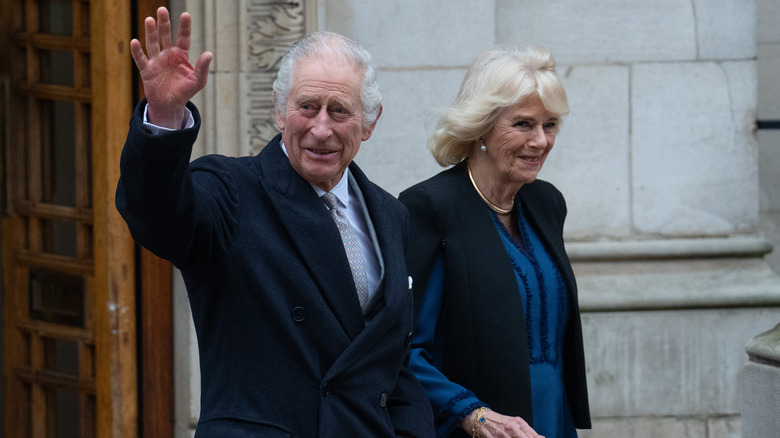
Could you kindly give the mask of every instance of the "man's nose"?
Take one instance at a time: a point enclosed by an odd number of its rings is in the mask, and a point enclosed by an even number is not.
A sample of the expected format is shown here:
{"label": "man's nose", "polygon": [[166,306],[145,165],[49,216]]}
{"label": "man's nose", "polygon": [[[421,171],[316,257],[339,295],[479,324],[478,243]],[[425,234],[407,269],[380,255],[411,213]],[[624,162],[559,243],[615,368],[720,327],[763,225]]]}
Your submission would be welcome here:
{"label": "man's nose", "polygon": [[326,107],[323,106],[316,115],[313,120],[313,126],[311,131],[314,136],[319,139],[327,139],[332,133],[332,121]]}

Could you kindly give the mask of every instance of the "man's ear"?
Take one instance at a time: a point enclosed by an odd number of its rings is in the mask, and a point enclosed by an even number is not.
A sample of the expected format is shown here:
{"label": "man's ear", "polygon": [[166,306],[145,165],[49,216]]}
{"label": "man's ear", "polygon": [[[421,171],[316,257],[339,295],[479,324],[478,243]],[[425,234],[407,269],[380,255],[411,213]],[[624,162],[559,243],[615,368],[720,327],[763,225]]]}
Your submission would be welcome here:
{"label": "man's ear", "polygon": [[281,131],[284,131],[285,127],[285,117],[283,117],[280,113],[278,109],[276,109],[275,112],[277,125]]}
{"label": "man's ear", "polygon": [[372,124],[367,127],[363,127],[363,132],[362,141],[367,141],[371,136],[376,126],[378,120],[382,113],[383,108],[380,104],[379,111],[376,118]]}

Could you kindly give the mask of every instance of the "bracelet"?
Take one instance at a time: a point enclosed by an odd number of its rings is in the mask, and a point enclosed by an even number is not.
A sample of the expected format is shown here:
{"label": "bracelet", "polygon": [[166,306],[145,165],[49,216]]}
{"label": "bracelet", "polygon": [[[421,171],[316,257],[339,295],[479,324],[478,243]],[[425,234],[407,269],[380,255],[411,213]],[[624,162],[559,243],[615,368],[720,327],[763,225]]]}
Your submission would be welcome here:
{"label": "bracelet", "polygon": [[482,425],[486,420],[484,413],[490,409],[484,406],[478,409],[477,412],[473,428],[472,429],[472,435],[471,433],[472,438],[476,438],[479,437],[479,431]]}

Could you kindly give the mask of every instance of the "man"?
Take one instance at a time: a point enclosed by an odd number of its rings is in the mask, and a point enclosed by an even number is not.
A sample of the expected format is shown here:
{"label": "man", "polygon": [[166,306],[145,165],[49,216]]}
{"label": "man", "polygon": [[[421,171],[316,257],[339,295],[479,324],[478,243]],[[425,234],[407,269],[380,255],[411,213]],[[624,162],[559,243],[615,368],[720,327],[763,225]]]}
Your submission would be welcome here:
{"label": "man", "polygon": [[116,203],[137,241],[179,268],[186,283],[199,343],[202,381],[202,406],[196,437],[344,437],[433,436],[432,413],[422,389],[407,368],[413,318],[411,286],[403,256],[408,214],[398,201],[369,181],[352,161],[361,144],[371,136],[382,108],[369,55],[358,44],[336,33],[315,33],[296,43],[284,57],[273,90],[280,132],[258,156],[235,158],[211,155],[189,163],[191,148],[200,125],[199,112],[188,100],[205,85],[211,53],[202,54],[193,69],[188,60],[191,19],[184,12],[174,46],[167,9],[162,8],[145,22],[148,58],[136,39],[130,48],[143,80],[146,98],[135,110],[122,158]]}

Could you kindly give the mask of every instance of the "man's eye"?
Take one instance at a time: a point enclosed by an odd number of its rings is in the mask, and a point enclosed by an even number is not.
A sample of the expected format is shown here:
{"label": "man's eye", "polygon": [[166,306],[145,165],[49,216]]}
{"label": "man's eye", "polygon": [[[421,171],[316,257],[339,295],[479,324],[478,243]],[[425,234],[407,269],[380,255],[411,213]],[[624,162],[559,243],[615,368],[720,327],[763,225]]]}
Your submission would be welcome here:
{"label": "man's eye", "polygon": [[331,117],[338,121],[342,121],[347,119],[351,116],[351,112],[346,109],[347,108],[341,107],[332,107],[330,110]]}
{"label": "man's eye", "polygon": [[303,113],[307,114],[311,113],[316,112],[316,108],[315,105],[311,104],[302,104],[298,107]]}

